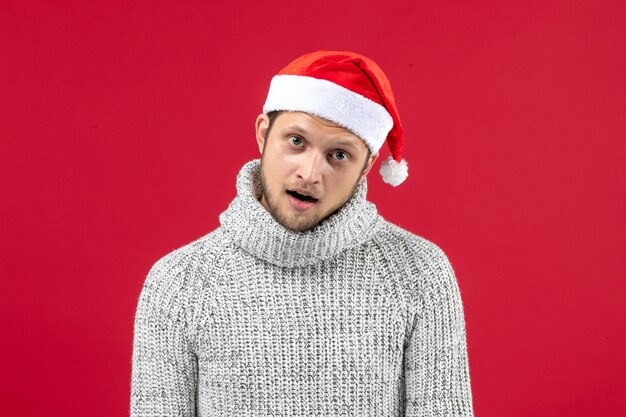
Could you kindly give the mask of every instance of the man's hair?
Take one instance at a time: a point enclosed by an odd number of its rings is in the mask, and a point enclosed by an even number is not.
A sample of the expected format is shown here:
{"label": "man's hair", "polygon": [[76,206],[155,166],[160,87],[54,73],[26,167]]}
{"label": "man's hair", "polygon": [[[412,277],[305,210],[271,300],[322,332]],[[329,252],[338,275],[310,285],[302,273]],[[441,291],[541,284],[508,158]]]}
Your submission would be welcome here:
{"label": "man's hair", "polygon": [[276,119],[283,111],[277,111],[272,111],[268,113],[267,114],[269,118],[269,123],[268,128],[266,132],[266,139],[268,138],[272,127]]}
{"label": "man's hair", "polygon": [[[284,112],[285,111],[279,110],[275,110],[277,111],[272,111],[267,113],[269,120],[268,128],[266,132],[266,135],[264,143],[264,150],[267,143],[271,129],[276,119],[280,114]],[[371,155],[371,151],[368,146],[366,146],[367,150],[367,154],[365,160],[362,170],[363,171],[364,171],[369,159]]]}

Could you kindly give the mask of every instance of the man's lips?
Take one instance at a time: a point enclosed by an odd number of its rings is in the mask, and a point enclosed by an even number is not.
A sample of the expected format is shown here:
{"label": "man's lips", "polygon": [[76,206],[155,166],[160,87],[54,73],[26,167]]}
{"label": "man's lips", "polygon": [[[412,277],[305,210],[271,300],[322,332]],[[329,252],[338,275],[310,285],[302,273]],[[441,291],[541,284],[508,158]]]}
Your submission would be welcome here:
{"label": "man's lips", "polygon": [[287,190],[286,193],[289,201],[293,208],[299,211],[304,211],[309,209],[317,203],[318,199],[311,196],[302,191],[291,190]]}
{"label": "man's lips", "polygon": [[287,193],[290,195],[300,200],[305,201],[313,201],[315,202],[319,199],[315,197],[315,195],[309,192],[302,190],[298,189],[294,189],[290,190],[288,188]]}

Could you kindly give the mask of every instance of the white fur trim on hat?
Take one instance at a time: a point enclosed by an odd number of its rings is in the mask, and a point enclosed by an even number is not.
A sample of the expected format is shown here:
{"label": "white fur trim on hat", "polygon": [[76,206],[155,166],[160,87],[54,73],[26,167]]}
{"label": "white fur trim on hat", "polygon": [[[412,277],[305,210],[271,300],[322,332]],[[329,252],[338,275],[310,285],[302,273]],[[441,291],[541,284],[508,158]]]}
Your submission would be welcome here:
{"label": "white fur trim on hat", "polygon": [[274,76],[271,81],[269,91],[263,109],[264,114],[277,110],[300,111],[312,114],[332,121],[348,129],[364,141],[372,153],[376,153],[382,147],[389,132],[393,126],[393,119],[383,106],[361,95],[330,81],[307,76],[283,74]]}

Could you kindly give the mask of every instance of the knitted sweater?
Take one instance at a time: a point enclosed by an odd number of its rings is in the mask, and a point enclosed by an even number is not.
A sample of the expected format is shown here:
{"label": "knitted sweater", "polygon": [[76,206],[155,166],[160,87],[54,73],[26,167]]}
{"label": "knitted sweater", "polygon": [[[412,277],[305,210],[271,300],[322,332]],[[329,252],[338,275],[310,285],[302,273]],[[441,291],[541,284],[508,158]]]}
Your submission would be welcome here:
{"label": "knitted sweater", "polygon": [[383,417],[412,416],[473,416],[463,308],[454,272],[444,252],[433,243],[385,221],[366,198],[367,182],[363,181],[346,205],[309,231],[297,233],[281,227],[258,201],[258,159],[246,163],[237,177],[237,196],[220,216],[220,226],[212,232],[162,257],[150,269],[139,297],[135,316],[130,410],[132,417],[155,416],[360,416]]}

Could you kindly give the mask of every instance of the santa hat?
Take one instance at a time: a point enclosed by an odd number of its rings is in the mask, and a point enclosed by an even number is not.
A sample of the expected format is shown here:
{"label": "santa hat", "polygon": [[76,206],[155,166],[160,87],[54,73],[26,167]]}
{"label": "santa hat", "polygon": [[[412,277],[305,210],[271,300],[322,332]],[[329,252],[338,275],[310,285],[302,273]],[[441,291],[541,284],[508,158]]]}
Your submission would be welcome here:
{"label": "santa hat", "polygon": [[386,139],[392,156],[382,163],[380,171],[384,181],[394,186],[400,185],[408,175],[408,169],[406,161],[402,159],[403,131],[390,82],[377,64],[372,60],[358,53],[338,51],[318,51],[303,55],[290,63],[272,78],[268,94],[263,109],[264,113],[280,110],[306,112],[326,119],[346,128],[363,140],[373,154],[378,152]]}

